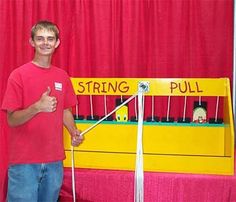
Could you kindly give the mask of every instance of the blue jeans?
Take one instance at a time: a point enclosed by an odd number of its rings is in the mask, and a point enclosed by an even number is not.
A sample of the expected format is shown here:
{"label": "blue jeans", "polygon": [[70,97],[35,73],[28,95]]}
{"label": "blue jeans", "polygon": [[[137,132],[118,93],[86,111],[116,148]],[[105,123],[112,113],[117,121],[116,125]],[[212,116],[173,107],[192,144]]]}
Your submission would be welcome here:
{"label": "blue jeans", "polygon": [[58,162],[47,163],[37,164],[23,164],[11,165],[8,170],[8,192],[7,194],[8,202],[57,202],[59,194],[63,179],[63,166],[62,161]]}

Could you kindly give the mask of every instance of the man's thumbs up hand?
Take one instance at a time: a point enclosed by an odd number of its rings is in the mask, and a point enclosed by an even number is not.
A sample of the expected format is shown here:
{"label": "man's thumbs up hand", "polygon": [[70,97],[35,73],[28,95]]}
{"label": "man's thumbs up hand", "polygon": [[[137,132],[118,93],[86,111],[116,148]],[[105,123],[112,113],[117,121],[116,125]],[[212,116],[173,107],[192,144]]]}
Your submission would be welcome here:
{"label": "man's thumbs up hand", "polygon": [[51,89],[49,86],[47,89],[42,95],[40,99],[36,104],[37,108],[38,108],[39,112],[54,112],[56,110],[57,102],[56,98],[52,96],[50,96],[51,90]]}

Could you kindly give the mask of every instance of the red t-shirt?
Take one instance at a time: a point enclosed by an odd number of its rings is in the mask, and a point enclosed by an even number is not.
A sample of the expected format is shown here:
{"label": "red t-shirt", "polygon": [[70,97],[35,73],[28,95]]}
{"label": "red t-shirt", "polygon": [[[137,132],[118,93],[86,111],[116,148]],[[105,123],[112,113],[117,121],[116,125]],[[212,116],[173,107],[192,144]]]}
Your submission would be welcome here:
{"label": "red t-shirt", "polygon": [[63,142],[63,110],[70,107],[74,106],[77,102],[69,76],[65,71],[54,66],[50,66],[50,68],[46,69],[37,66],[32,63],[28,63],[14,70],[9,77],[7,87],[2,105],[2,110],[14,111],[24,109],[28,107],[40,99],[41,95],[47,90],[48,86],[51,88],[50,96],[55,96],[57,100],[57,108],[55,112],[40,112],[27,122],[19,126],[10,128],[9,141],[9,164],[24,163],[42,163],[54,161],[63,160],[65,157]]}

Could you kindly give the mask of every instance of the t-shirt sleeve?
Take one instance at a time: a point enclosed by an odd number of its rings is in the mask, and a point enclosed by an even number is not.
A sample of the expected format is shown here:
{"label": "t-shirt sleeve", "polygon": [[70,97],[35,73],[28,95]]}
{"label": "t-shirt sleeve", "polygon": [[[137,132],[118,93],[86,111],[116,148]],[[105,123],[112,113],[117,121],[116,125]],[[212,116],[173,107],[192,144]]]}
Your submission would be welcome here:
{"label": "t-shirt sleeve", "polygon": [[65,94],[64,109],[69,108],[76,105],[77,103],[77,98],[74,92],[74,90],[70,79],[69,76],[66,80],[66,87]]}
{"label": "t-shirt sleeve", "polygon": [[14,73],[12,74],[11,74],[8,80],[7,87],[4,96],[1,108],[2,108],[2,110],[12,111],[16,111],[17,110],[22,109],[23,105],[23,93],[22,86],[20,78],[20,75]]}

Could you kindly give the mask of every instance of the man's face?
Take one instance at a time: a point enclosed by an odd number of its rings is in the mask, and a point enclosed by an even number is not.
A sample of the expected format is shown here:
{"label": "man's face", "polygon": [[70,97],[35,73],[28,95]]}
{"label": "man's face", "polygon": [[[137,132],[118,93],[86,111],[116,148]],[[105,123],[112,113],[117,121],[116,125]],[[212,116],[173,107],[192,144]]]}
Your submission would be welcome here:
{"label": "man's face", "polygon": [[57,41],[56,38],[55,33],[51,31],[45,30],[47,29],[41,29],[43,30],[38,30],[35,35],[33,39],[30,39],[31,46],[32,45],[35,49],[35,54],[43,56],[49,56],[53,54],[54,50],[58,47],[60,42],[59,39]]}

